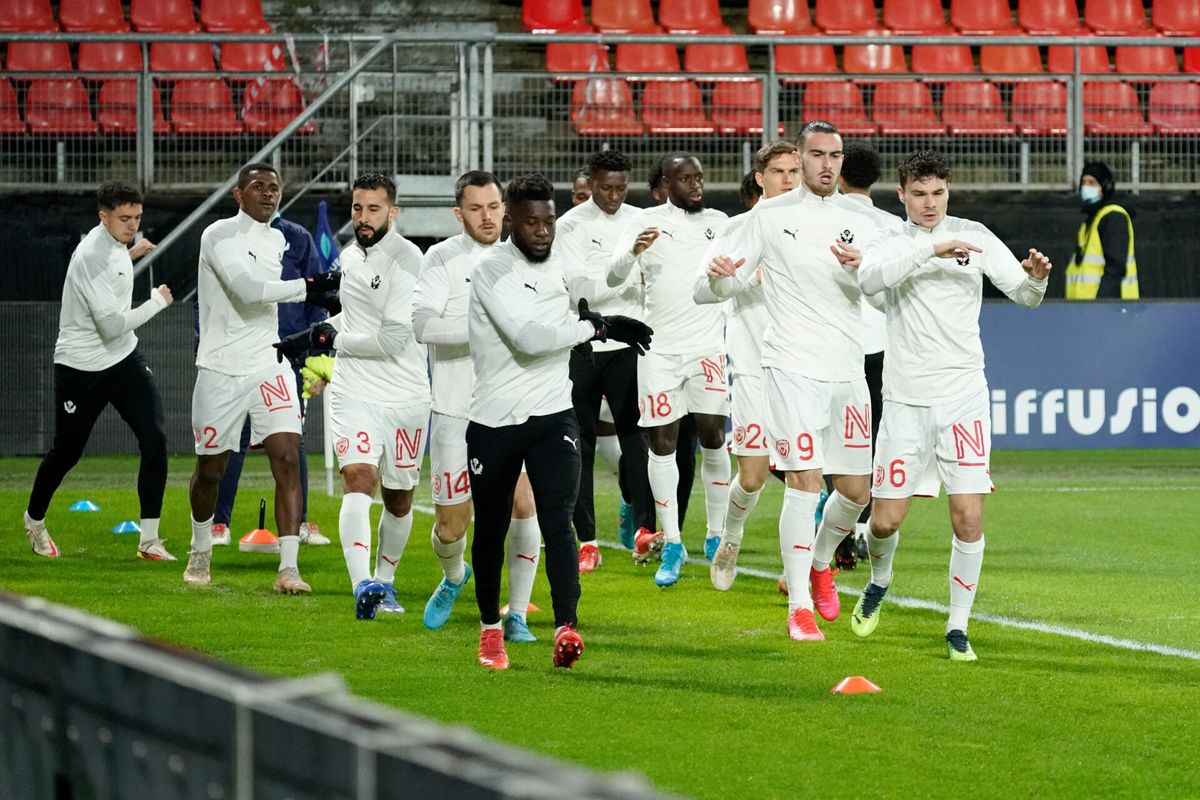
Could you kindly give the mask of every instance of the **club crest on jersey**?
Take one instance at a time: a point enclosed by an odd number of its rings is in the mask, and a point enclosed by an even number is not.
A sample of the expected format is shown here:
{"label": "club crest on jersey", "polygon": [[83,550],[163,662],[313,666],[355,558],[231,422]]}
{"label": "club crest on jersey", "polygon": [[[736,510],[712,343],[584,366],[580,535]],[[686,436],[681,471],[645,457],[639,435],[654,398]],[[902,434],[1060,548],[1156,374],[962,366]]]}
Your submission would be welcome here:
{"label": "club crest on jersey", "polygon": [[715,237],[715,232],[710,228],[706,228],[704,232],[706,239],[711,240]]}
{"label": "club crest on jersey", "polygon": [[880,466],[876,466],[874,480],[875,486],[882,486],[884,481],[885,473],[884,467]]}
{"label": "club crest on jersey", "polygon": [[432,485],[433,493],[435,497],[441,495],[441,480],[440,476],[436,474],[432,476]]}
{"label": "club crest on jersey", "polygon": [[73,401],[67,400],[63,405],[64,410],[69,414],[74,414],[76,410],[76,406]]}
{"label": "club crest on jersey", "polygon": [[963,256],[955,258],[956,263],[961,266],[966,266],[970,264],[970,252],[966,252]]}
{"label": "club crest on jersey", "polygon": [[839,241],[846,244],[851,244],[854,240],[854,234],[848,229],[844,229],[839,236]]}
{"label": "club crest on jersey", "polygon": [[740,445],[744,442],[746,432],[745,427],[739,425],[734,428],[733,435],[735,442]]}
{"label": "club crest on jersey", "polygon": [[345,456],[349,448],[349,439],[346,437],[341,437],[336,441],[335,448],[339,456]]}
{"label": "club crest on jersey", "polygon": [[790,443],[788,439],[777,439],[775,443],[776,449],[780,456],[782,458],[786,459],[790,452]]}
{"label": "club crest on jersey", "polygon": [[378,289],[381,283],[381,278],[378,274],[372,278],[370,282],[370,286],[373,290]]}
{"label": "club crest on jersey", "polygon": [[471,470],[472,474],[477,475],[481,475],[483,471],[483,466],[480,461],[476,458],[472,458],[469,465]]}

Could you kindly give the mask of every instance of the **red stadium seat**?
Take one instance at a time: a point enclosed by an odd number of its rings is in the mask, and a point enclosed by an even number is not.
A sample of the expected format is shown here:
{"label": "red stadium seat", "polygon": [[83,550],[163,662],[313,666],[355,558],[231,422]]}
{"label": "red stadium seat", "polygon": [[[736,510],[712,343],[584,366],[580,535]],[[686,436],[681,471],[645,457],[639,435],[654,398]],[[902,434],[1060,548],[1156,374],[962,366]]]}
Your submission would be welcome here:
{"label": "red stadium seat", "polygon": [[[305,109],[303,92],[294,78],[274,78],[264,80],[261,84],[256,81],[247,85],[243,105],[242,121],[247,133],[267,135],[274,135],[280,132]],[[310,135],[316,132],[316,124],[310,120],[297,129],[296,134]]]}
{"label": "red stadium seat", "polygon": [[716,34],[729,33],[729,29],[722,20],[718,0],[660,0],[658,12],[659,23],[670,32],[688,34]]}
{"label": "red stadium seat", "polygon": [[25,101],[26,112],[25,119],[31,133],[45,135],[79,135],[96,133],[97,127],[91,113],[87,91],[79,78],[63,79],[38,79],[31,82]]}
{"label": "red stadium seat", "polygon": [[1067,95],[1065,86],[1059,82],[1047,81],[1015,83],[1011,103],[1013,122],[1022,136],[1065,136],[1067,131]]}
{"label": "red stadium seat", "polygon": [[200,29],[195,19],[191,0],[130,0],[130,21],[134,30],[141,32],[194,32]]}
{"label": "red stadium seat", "polygon": [[132,42],[84,42],[79,45],[78,58],[78,68],[80,72],[125,72],[140,71],[142,67],[142,52],[139,44]]}
{"label": "red stadium seat", "polygon": [[729,135],[743,135],[760,136],[763,130],[762,118],[763,98],[763,88],[761,82],[755,81],[718,81],[714,86],[711,101],[712,121],[716,127],[718,133]]}
{"label": "red stadium seat", "polygon": [[1189,73],[1200,73],[1200,47],[1189,47],[1184,49],[1183,60],[1183,71]]}
{"label": "red stadium seat", "polygon": [[940,0],[883,0],[882,13],[883,25],[898,34],[953,34],[953,30],[947,22]]}
{"label": "red stadium seat", "polygon": [[1179,69],[1175,51],[1173,47],[1166,46],[1160,47],[1156,46],[1150,47],[1117,46],[1115,58],[1116,69],[1117,73],[1134,74],[1177,73]]}
{"label": "red stadium seat", "polygon": [[877,127],[868,120],[859,86],[850,81],[821,81],[807,84],[803,100],[803,121],[824,120],[834,124],[844,136],[869,136],[877,133]]}
{"label": "red stadium seat", "polygon": [[950,13],[950,22],[960,33],[968,35],[1014,34],[1018,32],[1008,0],[951,0]]}
{"label": "red stadium seat", "polygon": [[611,78],[596,78],[576,82],[573,92],[571,117],[577,133],[583,136],[609,136],[616,137],[639,136],[643,133],[643,125],[637,120],[629,83],[623,79]]}
{"label": "red stadium seat", "polygon": [[0,135],[8,135],[21,134],[26,131],[26,127],[20,116],[16,94],[11,84],[6,79],[0,78]]}
{"label": "red stadium seat", "polygon": [[[1090,74],[1105,73],[1112,72],[1107,50],[1104,46],[1093,45],[1079,47],[1080,72]],[[1049,72],[1057,74],[1074,73],[1074,49],[1070,46],[1049,46],[1047,50],[1047,64]]]}
{"label": "red stadium seat", "polygon": [[872,119],[880,128],[880,134],[887,136],[928,136],[943,135],[947,127],[938,120],[933,104],[929,87],[917,81],[882,82],[876,89],[873,102]]}
{"label": "red stadium seat", "polygon": [[213,78],[180,80],[175,85],[171,100],[171,124],[176,133],[188,135],[228,135],[242,133],[243,127],[236,115],[230,88],[223,80]]}
{"label": "red stadium seat", "polygon": [[1098,35],[1151,35],[1152,32],[1146,18],[1145,8],[1141,0],[1087,0],[1085,7],[1085,23]]}
{"label": "red stadium seat", "polygon": [[1034,74],[1043,72],[1041,57],[1038,47],[1031,45],[985,45],[980,48],[980,71],[986,74]]}
{"label": "red stadium seat", "polygon": [[1200,36],[1200,4],[1192,0],[1154,0],[1152,10],[1153,25],[1166,36]]}
{"label": "red stadium seat", "polygon": [[151,44],[150,55],[150,71],[155,72],[206,72],[216,70],[211,45],[205,42],[156,42]]}
{"label": "red stadium seat", "polygon": [[691,80],[675,80],[671,81],[648,81],[645,85],[641,101],[643,122],[648,133],[659,135],[700,135],[713,133],[715,129],[705,114],[703,102],[699,86]]}
{"label": "red stadium seat", "polygon": [[600,31],[612,33],[656,33],[662,30],[655,21],[649,0],[593,0],[591,7],[591,22]]}
{"label": "red stadium seat", "polygon": [[546,69],[558,80],[571,80],[560,76],[564,73],[593,72],[607,72],[609,68],[607,49],[605,45],[580,43],[552,43],[546,45]]}
{"label": "red stadium seat", "polygon": [[686,46],[684,56],[684,70],[690,72],[725,73],[747,73],[749,69],[745,48],[740,45],[716,44],[694,44]]}
{"label": "red stadium seat", "polygon": [[207,32],[224,32],[265,33],[273,31],[263,16],[261,0],[201,0],[200,13],[200,23]]}
{"label": "red stadium seat", "polygon": [[59,21],[64,31],[105,32],[129,31],[129,25],[126,21],[120,0],[59,0]]}
{"label": "red stadium seat", "polygon": [[815,0],[814,17],[816,25],[826,33],[834,35],[852,34],[876,29],[880,26],[874,0]]}
{"label": "red stadium seat", "polygon": [[911,52],[912,72],[922,75],[956,73],[972,73],[976,70],[970,47],[965,45],[914,45]]}
{"label": "red stadium seat", "polygon": [[836,55],[832,45],[781,45],[776,47],[776,72],[782,75],[811,74],[834,74],[839,72]]}
{"label": "red stadium seat", "polygon": [[59,27],[53,16],[50,0],[3,0],[0,4],[0,32],[48,32],[57,31]]}
{"label": "red stadium seat", "polygon": [[986,81],[947,82],[941,101],[942,112],[941,117],[952,135],[973,136],[1012,136],[1016,130],[1014,124],[1008,120],[1001,97],[996,85]]}
{"label": "red stadium seat", "polygon": [[284,43],[268,42],[225,42],[220,47],[220,66],[223,71],[240,72],[273,72],[282,71],[287,68],[287,55]]}
{"label": "red stadium seat", "polygon": [[908,71],[902,46],[893,44],[889,45],[885,44],[873,45],[846,45],[843,51],[843,71],[847,73],[904,73]]}
{"label": "red stadium seat", "polygon": [[1143,118],[1136,93],[1132,85],[1123,82],[1107,81],[1086,82],[1084,86],[1083,109],[1085,133],[1090,135],[1145,136],[1153,133],[1153,127]]}
{"label": "red stadium seat", "polygon": [[[120,135],[134,135],[137,131],[137,102],[138,82],[130,79],[112,79],[104,82],[99,91],[97,105],[97,121],[101,133]],[[158,88],[152,89],[154,118],[153,123],[153,134],[167,134],[170,130],[170,125],[165,119],[159,97]]]}
{"label": "red stadium seat", "polygon": [[592,32],[592,27],[586,23],[582,0],[524,0],[522,4],[522,23],[526,30],[535,33],[573,33]]}
{"label": "red stadium seat", "polygon": [[1079,35],[1087,32],[1080,21],[1076,0],[1019,0],[1018,9],[1018,22],[1028,33],[1038,35]]}
{"label": "red stadium seat", "polygon": [[65,42],[46,42],[13,42],[8,45],[7,69],[11,71],[37,71],[44,72],[71,71],[72,67],[69,48]]}
{"label": "red stadium seat", "polygon": [[1150,89],[1148,105],[1148,122],[1154,125],[1159,135],[1182,135],[1195,136],[1200,135],[1200,84],[1189,82],[1172,82],[1157,82]]}
{"label": "red stadium seat", "polygon": [[680,71],[678,56],[675,46],[670,44],[618,44],[616,50],[616,69],[620,72],[647,74],[673,73]]}
{"label": "red stadium seat", "polygon": [[747,12],[747,20],[750,28],[756,33],[762,35],[786,35],[812,33],[813,29],[808,0],[749,0]]}

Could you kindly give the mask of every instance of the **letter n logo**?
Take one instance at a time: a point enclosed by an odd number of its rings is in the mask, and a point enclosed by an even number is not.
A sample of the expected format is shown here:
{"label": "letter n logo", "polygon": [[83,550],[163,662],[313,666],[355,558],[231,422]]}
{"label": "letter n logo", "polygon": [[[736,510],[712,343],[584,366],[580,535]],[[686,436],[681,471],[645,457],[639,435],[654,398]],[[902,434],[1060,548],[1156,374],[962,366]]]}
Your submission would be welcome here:
{"label": "letter n logo", "polygon": [[956,423],[952,427],[957,459],[965,458],[967,446],[977,456],[986,457],[986,450],[982,422],[976,419],[973,423],[973,429],[970,434],[962,424]]}
{"label": "letter n logo", "polygon": [[417,427],[414,437],[410,438],[408,430],[399,427],[396,431],[396,444],[395,449],[397,466],[409,466],[420,459],[422,452],[422,443],[423,429]]}
{"label": "letter n logo", "polygon": [[845,441],[851,441],[858,436],[865,440],[870,441],[870,404],[865,404],[861,410],[853,405],[846,405],[845,410]]}
{"label": "letter n logo", "polygon": [[292,407],[292,400],[288,383],[283,375],[279,375],[272,381],[264,381],[260,386],[260,393],[264,404],[269,410],[273,411]]}

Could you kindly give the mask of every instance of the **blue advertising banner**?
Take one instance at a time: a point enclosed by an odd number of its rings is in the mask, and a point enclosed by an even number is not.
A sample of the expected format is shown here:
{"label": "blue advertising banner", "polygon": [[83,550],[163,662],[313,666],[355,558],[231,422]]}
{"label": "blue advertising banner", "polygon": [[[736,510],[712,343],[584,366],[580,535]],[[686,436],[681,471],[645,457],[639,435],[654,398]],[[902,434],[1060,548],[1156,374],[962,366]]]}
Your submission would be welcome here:
{"label": "blue advertising banner", "polygon": [[992,404],[994,449],[1040,449],[1200,447],[1200,303],[1142,301],[1134,303],[1049,302],[1032,311],[1007,303],[988,303],[982,308],[980,324]]}

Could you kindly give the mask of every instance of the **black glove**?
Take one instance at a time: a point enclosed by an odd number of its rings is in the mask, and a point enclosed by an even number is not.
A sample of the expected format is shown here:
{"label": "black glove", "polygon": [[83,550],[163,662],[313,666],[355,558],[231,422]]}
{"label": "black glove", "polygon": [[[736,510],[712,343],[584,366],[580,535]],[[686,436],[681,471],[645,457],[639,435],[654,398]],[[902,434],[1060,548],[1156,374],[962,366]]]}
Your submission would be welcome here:
{"label": "black glove", "polygon": [[[588,302],[585,298],[581,298],[578,302],[578,311],[580,320],[591,323],[595,327],[596,331],[593,339],[597,339],[601,341],[607,341],[607,328],[603,317],[589,309]],[[591,349],[589,345],[588,352],[590,353]]]}
{"label": "black glove", "polygon": [[310,350],[327,351],[334,349],[334,342],[337,332],[333,326],[327,323],[320,323],[310,328],[285,337],[280,341],[272,345],[277,351],[277,360],[281,363],[285,355],[291,358],[308,354]]}
{"label": "black glove", "polygon": [[337,293],[339,289],[342,276],[341,271],[330,271],[306,278],[306,302],[325,309],[332,314],[340,313],[341,309],[340,300]]}
{"label": "black glove", "polygon": [[638,355],[643,355],[649,350],[653,331],[649,326],[639,320],[621,315],[601,317],[603,323],[607,339],[627,344],[634,348]]}

